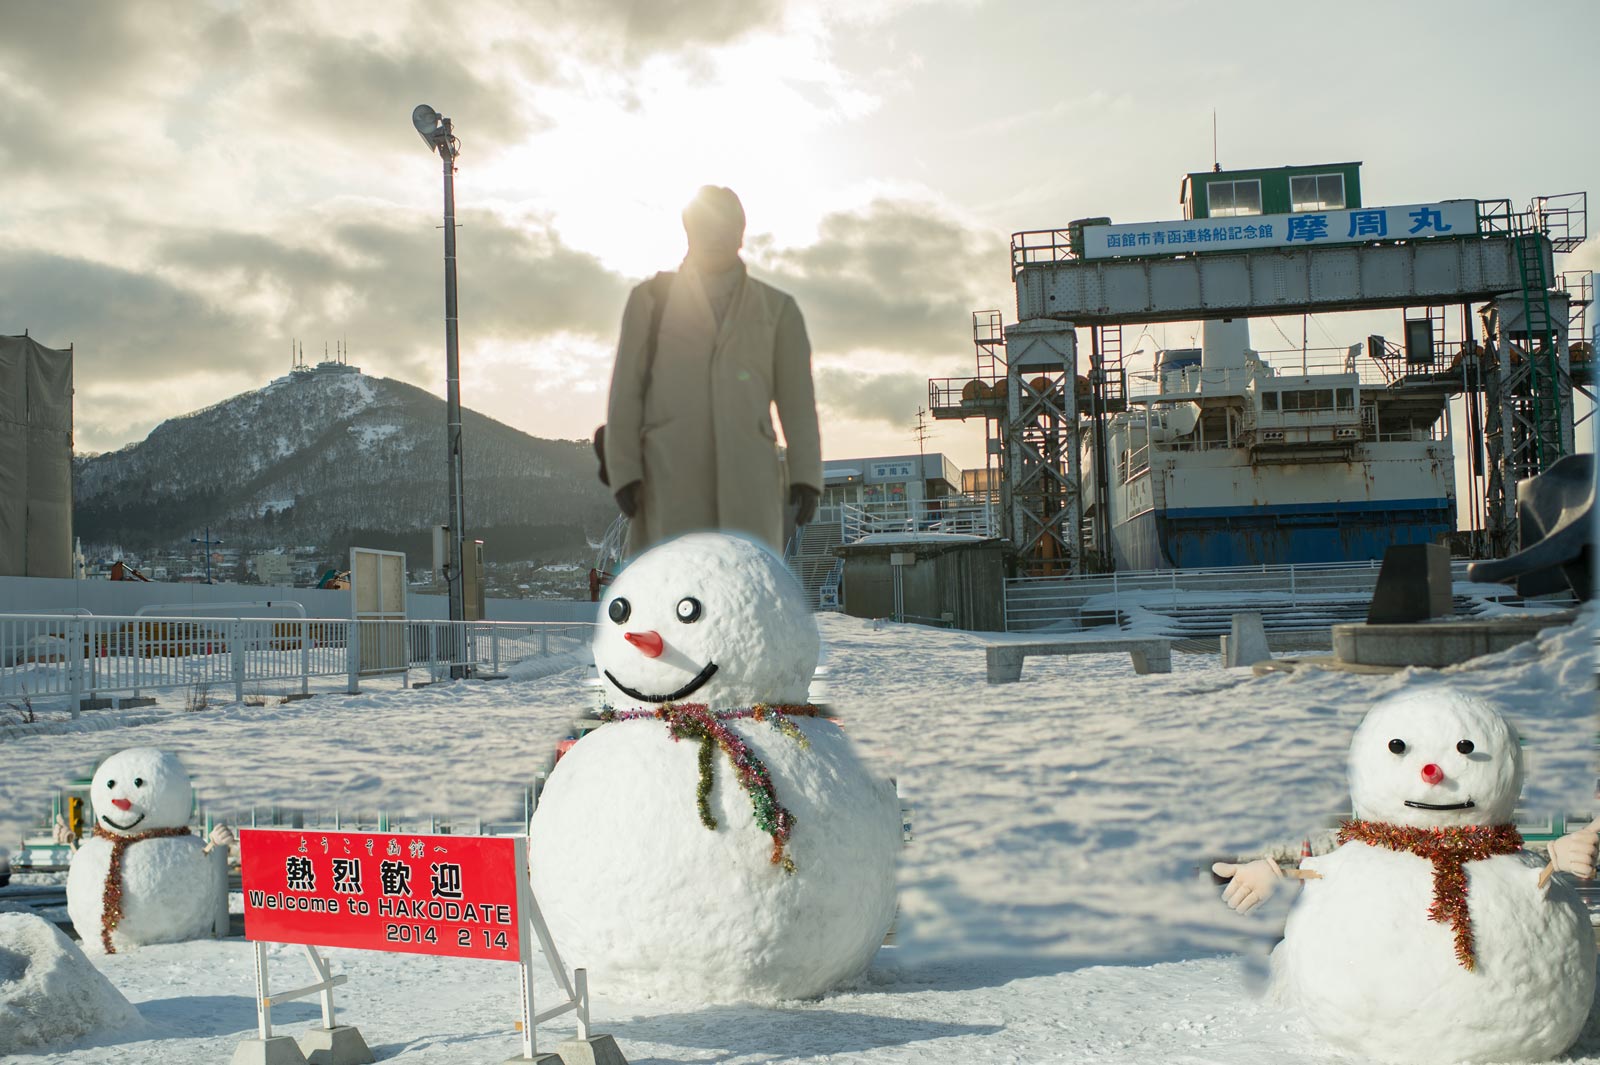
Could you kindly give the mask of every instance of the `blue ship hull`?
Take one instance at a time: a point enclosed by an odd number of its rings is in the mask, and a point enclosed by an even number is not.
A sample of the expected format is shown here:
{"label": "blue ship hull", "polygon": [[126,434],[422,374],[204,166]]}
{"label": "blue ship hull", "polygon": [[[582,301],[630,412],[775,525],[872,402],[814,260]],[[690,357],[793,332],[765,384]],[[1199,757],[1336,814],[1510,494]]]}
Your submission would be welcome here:
{"label": "blue ship hull", "polygon": [[1252,507],[1218,507],[1147,511],[1115,527],[1113,535],[1117,568],[1131,570],[1323,563],[1380,559],[1390,545],[1440,542],[1455,528],[1454,502],[1447,497],[1374,502],[1289,504]]}

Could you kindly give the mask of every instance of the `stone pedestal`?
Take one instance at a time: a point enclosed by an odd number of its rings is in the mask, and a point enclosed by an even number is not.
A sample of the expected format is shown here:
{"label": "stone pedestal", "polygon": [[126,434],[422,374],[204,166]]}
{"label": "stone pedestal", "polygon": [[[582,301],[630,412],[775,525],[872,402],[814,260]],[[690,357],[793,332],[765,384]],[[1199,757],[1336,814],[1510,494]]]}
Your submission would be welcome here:
{"label": "stone pedestal", "polygon": [[375,1059],[357,1028],[353,1026],[339,1025],[332,1028],[312,1028],[299,1037],[299,1045],[309,1065],[370,1065]]}

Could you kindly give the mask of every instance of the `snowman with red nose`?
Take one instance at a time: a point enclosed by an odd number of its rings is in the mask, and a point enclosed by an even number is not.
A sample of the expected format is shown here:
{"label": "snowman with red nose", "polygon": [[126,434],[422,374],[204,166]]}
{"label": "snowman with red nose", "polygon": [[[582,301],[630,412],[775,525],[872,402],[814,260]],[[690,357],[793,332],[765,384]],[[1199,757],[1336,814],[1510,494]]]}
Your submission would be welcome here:
{"label": "snowman with red nose", "polygon": [[191,781],[175,754],[151,748],[134,748],[115,753],[100,764],[93,777],[89,796],[95,820],[92,835],[73,854],[67,881],[68,913],[87,953],[115,953],[137,945],[181,941],[211,936],[223,904],[227,854],[234,835],[218,825],[207,840],[195,836],[188,827],[193,799]]}
{"label": "snowman with red nose", "polygon": [[[1427,1065],[1461,1062],[1536,1062],[1557,1057],[1577,1039],[1590,1010],[1595,987],[1596,941],[1588,915],[1566,877],[1594,875],[1594,827],[1555,842],[1551,868],[1525,849],[1511,818],[1522,784],[1522,757],[1515,729],[1483,700],[1443,686],[1395,695],[1373,707],[1355,733],[1348,760],[1354,819],[1342,824],[1336,851],[1302,861],[1305,889],[1290,912],[1282,942],[1274,949],[1272,989],[1277,999],[1298,1008],[1314,1029],[1331,1042],[1379,1060]],[[1217,872],[1233,878],[1223,897],[1241,913],[1265,901],[1280,874],[1275,862],[1262,860],[1242,866],[1217,865]]]}
{"label": "snowman with red nose", "polygon": [[546,783],[529,829],[532,886],[560,952],[604,987],[648,997],[697,1003],[812,998],[862,974],[881,943],[893,915],[901,819],[893,786],[867,771],[840,728],[805,702],[819,653],[819,633],[800,588],[778,557],[749,539],[704,532],[678,538],[640,555],[610,586],[594,641],[594,660],[607,692],[610,722],[585,736],[562,757]]}

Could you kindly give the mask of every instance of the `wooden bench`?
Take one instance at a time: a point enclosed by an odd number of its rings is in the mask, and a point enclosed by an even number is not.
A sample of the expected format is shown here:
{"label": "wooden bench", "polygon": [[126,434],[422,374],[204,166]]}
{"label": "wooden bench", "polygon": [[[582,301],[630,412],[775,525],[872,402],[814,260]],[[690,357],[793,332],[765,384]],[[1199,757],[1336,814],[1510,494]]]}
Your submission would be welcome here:
{"label": "wooden bench", "polygon": [[1128,653],[1137,674],[1170,673],[1172,639],[1156,637],[1129,637],[1092,640],[1063,640],[1040,642],[991,644],[986,648],[988,684],[1016,682],[1020,680],[1024,659],[1030,656],[1117,653]]}

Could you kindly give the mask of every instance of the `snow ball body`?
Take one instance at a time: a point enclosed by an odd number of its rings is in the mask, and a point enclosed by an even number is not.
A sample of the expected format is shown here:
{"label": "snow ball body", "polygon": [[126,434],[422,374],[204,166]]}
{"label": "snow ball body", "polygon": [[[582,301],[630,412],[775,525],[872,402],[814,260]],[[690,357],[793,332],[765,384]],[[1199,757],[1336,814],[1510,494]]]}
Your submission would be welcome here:
{"label": "snow ball body", "polygon": [[[134,748],[115,753],[100,764],[93,777],[90,798],[96,827],[108,834],[134,840],[124,846],[122,862],[122,916],[112,934],[112,945],[117,952],[141,944],[175,942],[211,936],[225,881],[218,868],[226,864],[226,850],[219,848],[207,854],[202,840],[192,834],[139,839],[142,832],[188,825],[193,793],[189,777],[175,755],[152,748]],[[68,911],[85,951],[103,954],[102,925],[103,898],[113,850],[113,842],[98,835],[86,839],[73,855],[67,882]]]}
{"label": "snow ball body", "polygon": [[[1419,856],[1353,841],[1301,864],[1323,876],[1306,882],[1273,956],[1274,992],[1297,1007],[1326,1040],[1380,1060],[1428,1065],[1459,1062],[1534,1062],[1556,1057],[1576,1040],[1586,1020],[1594,994],[1596,953],[1590,922],[1576,894],[1558,876],[1544,890],[1536,886],[1543,861],[1525,851],[1468,862],[1464,869],[1477,968],[1468,972],[1456,959],[1453,927],[1427,918],[1434,896],[1432,863]],[[1521,788],[1522,760],[1516,732],[1483,701],[1447,688],[1432,688],[1393,697],[1373,707],[1355,734],[1348,760],[1354,812],[1359,819],[1425,828],[1509,824]],[[1442,769],[1443,778],[1429,784],[1422,767]]]}
{"label": "snow ball body", "polygon": [[[551,773],[529,827],[533,888],[565,962],[587,968],[599,987],[663,999],[699,1003],[813,998],[861,974],[871,961],[893,917],[900,817],[893,786],[870,775],[840,728],[823,718],[795,718],[806,746],[766,723],[745,719],[727,722],[768,768],[779,800],[796,818],[786,851],[796,867],[791,875],[771,862],[772,838],[756,824],[750,801],[723,752],[715,752],[709,806],[718,828],[706,829],[696,809],[699,743],[671,740],[664,723],[654,719],[618,721],[601,727],[570,749]],[[818,633],[800,591],[777,557],[755,543],[719,534],[695,534],[658,546],[624,569],[603,604],[594,657],[618,710],[676,701],[727,709],[804,702],[819,650]]]}
{"label": "snow ball body", "polygon": [[51,923],[31,913],[0,913],[0,1055],[19,1054],[58,1046],[98,1032],[112,1031],[124,1034],[144,1027],[138,1012],[78,948]]}

